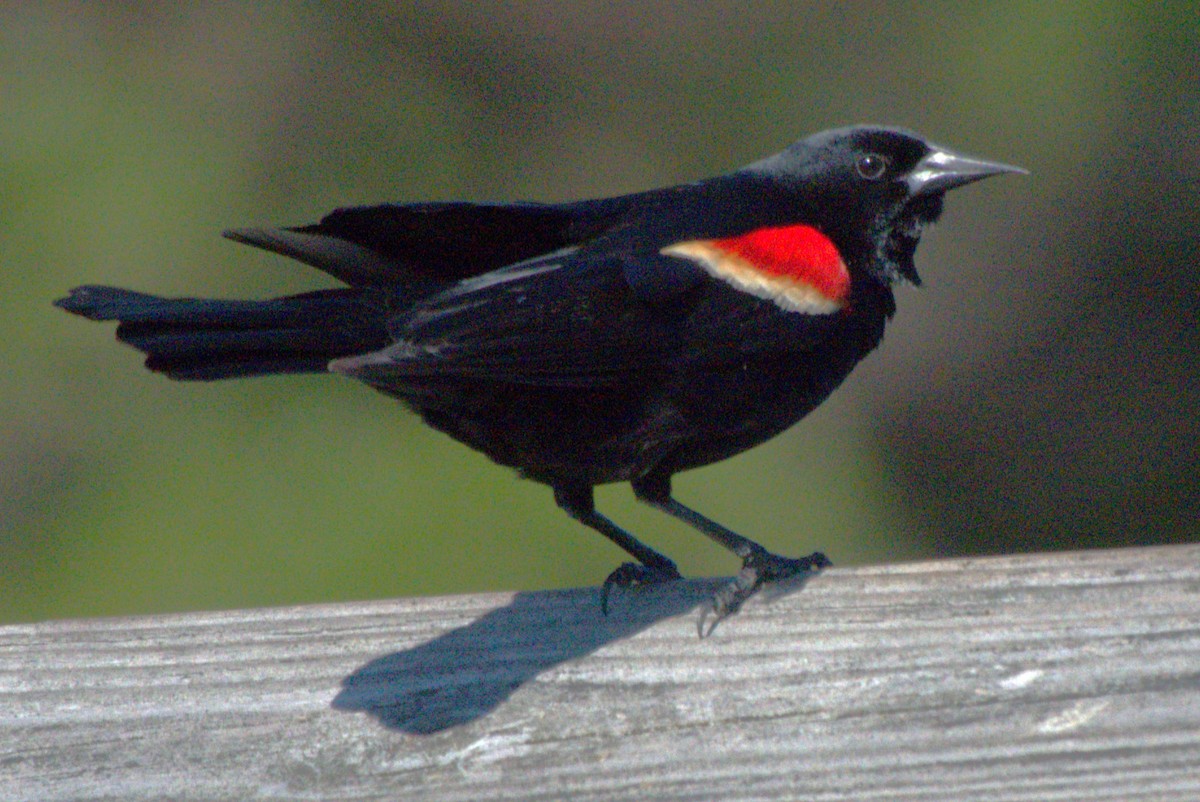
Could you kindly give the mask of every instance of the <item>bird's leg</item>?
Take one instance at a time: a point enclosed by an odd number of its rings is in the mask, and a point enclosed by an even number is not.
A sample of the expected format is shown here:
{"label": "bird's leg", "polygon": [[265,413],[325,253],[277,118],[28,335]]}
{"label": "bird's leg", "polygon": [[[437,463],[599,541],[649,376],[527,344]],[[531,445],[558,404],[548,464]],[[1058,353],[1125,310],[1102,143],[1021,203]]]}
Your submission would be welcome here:
{"label": "bird's leg", "polygon": [[609,594],[613,586],[629,587],[682,578],[675,563],[663,554],[644,544],[631,534],[595,510],[593,488],[589,486],[564,487],[557,485],[554,489],[555,500],[559,507],[575,520],[599,532],[635,558],[639,562],[626,562],[613,571],[606,579],[602,587],[601,602],[602,612],[607,615]]}
{"label": "bird's leg", "polygon": [[713,601],[713,611],[717,622],[736,611],[764,582],[776,581],[828,567],[833,563],[822,553],[816,552],[803,558],[789,558],[774,554],[755,542],[736,533],[673,499],[671,493],[670,476],[652,474],[632,481],[632,487],[638,499],[692,526],[732,552],[743,560],[742,569],[731,583],[716,594]]}

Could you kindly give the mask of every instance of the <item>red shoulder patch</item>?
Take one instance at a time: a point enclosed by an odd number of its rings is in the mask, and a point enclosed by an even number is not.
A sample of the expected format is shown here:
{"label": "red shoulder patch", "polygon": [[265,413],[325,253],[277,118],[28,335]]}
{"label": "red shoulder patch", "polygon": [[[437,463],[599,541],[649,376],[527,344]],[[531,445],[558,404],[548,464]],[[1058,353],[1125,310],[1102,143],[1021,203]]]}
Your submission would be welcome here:
{"label": "red shoulder patch", "polygon": [[844,307],[850,295],[850,274],[834,243],[816,228],[804,224],[758,229],[736,237],[680,242],[662,249],[661,254],[691,259],[715,276],[746,292],[774,301],[784,309],[813,314],[830,314]]}

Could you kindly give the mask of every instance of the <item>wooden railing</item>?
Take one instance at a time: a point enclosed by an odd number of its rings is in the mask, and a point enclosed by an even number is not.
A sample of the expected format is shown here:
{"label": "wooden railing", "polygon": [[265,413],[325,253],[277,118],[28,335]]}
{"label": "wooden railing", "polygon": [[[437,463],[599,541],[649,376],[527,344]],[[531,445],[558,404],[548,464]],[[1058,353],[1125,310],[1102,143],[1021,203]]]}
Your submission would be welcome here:
{"label": "wooden railing", "polygon": [[1200,800],[1200,545],[832,569],[809,581],[761,593],[704,639],[697,637],[699,612],[720,582],[701,580],[615,594],[610,616],[601,617],[595,588],[130,618],[63,621],[0,627],[0,800],[304,799],[571,800],[903,799],[920,800]]}

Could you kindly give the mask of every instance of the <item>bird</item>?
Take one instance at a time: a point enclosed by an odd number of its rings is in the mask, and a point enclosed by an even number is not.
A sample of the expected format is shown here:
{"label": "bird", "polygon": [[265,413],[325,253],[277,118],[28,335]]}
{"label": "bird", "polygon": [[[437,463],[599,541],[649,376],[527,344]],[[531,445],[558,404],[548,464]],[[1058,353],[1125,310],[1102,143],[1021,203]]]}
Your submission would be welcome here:
{"label": "bird", "polygon": [[766,158],[716,177],[613,197],[560,203],[420,202],[338,208],[311,226],[231,229],[224,237],[306,263],[345,286],[263,300],[167,298],[99,284],[76,287],[54,304],[86,319],[118,322],[116,338],[146,354],[145,367],[174,379],[201,381],[279,374],[332,373],[350,377],[403,402],[432,427],[549,488],[564,513],[601,534],[633,558],[619,565],[603,582],[600,608],[608,615],[611,591],[680,579],[677,564],[596,509],[594,487],[629,482],[637,499],[687,524],[737,555],[742,570],[711,599],[716,621],[734,612],[764,584],[817,571],[831,564],[821,551],[799,559],[778,555],[673,498],[672,476],[734,456],[783,432],[819,405],[882,340],[898,283],[921,284],[913,259],[923,230],[941,216],[946,191],[1020,168],[967,156],[933,144],[908,129],[862,125],[815,133]]}

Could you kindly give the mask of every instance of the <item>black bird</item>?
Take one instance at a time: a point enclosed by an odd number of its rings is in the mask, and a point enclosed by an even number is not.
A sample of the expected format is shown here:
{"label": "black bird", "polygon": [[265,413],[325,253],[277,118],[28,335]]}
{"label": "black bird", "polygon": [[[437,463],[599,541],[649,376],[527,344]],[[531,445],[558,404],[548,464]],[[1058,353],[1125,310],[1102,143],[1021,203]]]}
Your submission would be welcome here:
{"label": "black bird", "polygon": [[570,516],[604,535],[636,559],[617,568],[605,581],[601,605],[607,610],[609,588],[679,578],[677,565],[594,509],[593,488],[601,483],[630,482],[637,498],[697,528],[744,560],[742,572],[713,602],[718,618],[736,609],[760,584],[829,565],[820,552],[798,560],[777,556],[672,498],[672,475],[730,457],[781,433],[823,401],[879,341],[894,310],[893,284],[919,281],[913,258],[923,227],[939,218],[946,190],[1018,168],[972,159],[928,143],[911,132],[883,127],[857,127],[819,133],[733,173],[687,184],[617,197],[560,204],[423,203],[338,209],[315,225],[280,229],[234,229],[226,237],[300,260],[349,286],[262,301],[163,298],[105,286],[80,286],[55,304],[76,315],[119,322],[117,338],[146,353],[146,367],[180,380],[210,380],[270,374],[332,372],[356,378],[412,407],[430,425],[553,489],[556,503]]}

